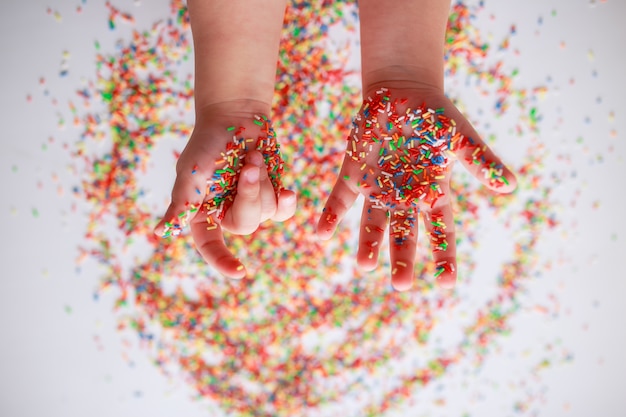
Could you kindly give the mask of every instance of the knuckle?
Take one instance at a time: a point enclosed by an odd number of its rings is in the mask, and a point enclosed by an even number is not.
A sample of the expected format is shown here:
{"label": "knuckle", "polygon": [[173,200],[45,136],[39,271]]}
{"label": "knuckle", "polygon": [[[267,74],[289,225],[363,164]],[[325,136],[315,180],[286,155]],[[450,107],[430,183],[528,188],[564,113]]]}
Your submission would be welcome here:
{"label": "knuckle", "polygon": [[258,228],[258,224],[246,224],[244,225],[239,225],[231,231],[232,233],[240,235],[249,235],[255,232]]}

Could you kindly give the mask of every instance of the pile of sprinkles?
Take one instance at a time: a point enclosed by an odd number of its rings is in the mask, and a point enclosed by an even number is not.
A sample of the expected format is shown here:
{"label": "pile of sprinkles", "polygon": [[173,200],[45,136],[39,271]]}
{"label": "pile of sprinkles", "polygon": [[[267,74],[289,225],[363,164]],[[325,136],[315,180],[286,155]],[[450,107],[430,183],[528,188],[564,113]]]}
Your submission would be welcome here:
{"label": "pile of sprinkles", "polygon": [[[393,99],[388,89],[383,88],[375,92],[374,97],[369,96],[365,101],[359,114],[355,119],[346,152],[349,157],[360,165],[360,170],[364,173],[359,184],[366,189],[370,187],[367,181],[368,175],[376,175],[374,183],[378,189],[368,195],[375,207],[393,209],[400,205],[417,205],[423,201],[432,207],[443,193],[439,183],[447,177],[449,161],[448,151],[454,147],[461,136],[456,130],[454,123],[443,116],[443,109],[433,110],[423,105],[416,109],[407,108],[401,115],[395,107],[406,104],[407,99]],[[374,147],[378,148],[376,170],[368,166],[366,159],[372,152]],[[402,132],[409,128],[412,132],[407,136]],[[380,119],[381,115],[387,119],[383,123]]]}
{"label": "pile of sprinkles", "polygon": [[[163,372],[181,374],[202,398],[210,399],[229,415],[250,416],[336,415],[332,408],[350,401],[358,403],[357,416],[382,416],[410,398],[419,398],[420,388],[442,379],[453,364],[484,361],[495,338],[509,330],[509,321],[520,308],[518,296],[536,261],[535,247],[543,230],[556,224],[547,189],[534,184],[518,204],[480,192],[495,213],[505,210],[519,214],[525,233],[517,235],[511,260],[503,265],[496,280],[496,295],[479,308],[470,324],[461,329],[464,340],[455,347],[415,361],[400,372],[395,365],[410,356],[411,352],[434,343],[428,339],[442,313],[459,302],[455,296],[440,292],[425,280],[420,280],[412,293],[396,293],[386,278],[387,264],[368,276],[354,267],[354,232],[343,225],[328,244],[316,240],[313,231],[322,204],[333,183],[346,145],[342,139],[352,126],[351,118],[359,100],[360,90],[346,85],[345,55],[328,48],[329,27],[354,28],[356,7],[353,2],[327,1],[315,3],[293,1],[288,4],[277,72],[276,97],[272,120],[288,167],[284,173],[268,120],[259,119],[272,143],[260,145],[276,173],[273,186],[294,188],[299,194],[299,210],[294,219],[282,224],[265,224],[252,236],[228,237],[234,252],[244,253],[252,276],[240,282],[225,280],[204,264],[186,233],[175,239],[157,239],[151,235],[158,214],[147,207],[136,178],[146,170],[154,149],[165,134],[180,137],[182,147],[192,129],[174,115],[191,109],[193,93],[189,78],[178,77],[179,68],[191,52],[188,13],[182,0],[172,0],[169,20],[118,44],[118,51],[107,56],[98,51],[95,79],[77,93],[83,105],[76,120],[83,133],[74,150],[74,157],[86,161],[89,167],[74,195],[92,204],[82,255],[98,260],[105,270],[95,297],[102,300],[107,292],[113,293],[121,330],[131,329]],[[437,127],[423,139],[397,138],[388,140],[378,168],[385,172],[376,177],[381,192],[372,194],[383,206],[420,200],[432,201],[442,194],[434,183],[450,164],[446,149],[474,146],[470,138],[455,138]],[[484,85],[497,84],[496,109],[506,113],[509,101],[526,97],[534,91],[512,89],[512,77],[500,67],[486,72],[481,63],[488,50],[470,25],[471,9],[460,3],[453,5],[447,41],[448,76],[462,71],[476,77]],[[454,203],[459,223],[466,226],[456,235],[473,242],[473,226],[481,220],[475,207],[475,185],[456,183]],[[234,195],[233,182],[239,162],[226,161],[209,186],[217,198],[208,203],[219,217]],[[417,149],[411,157],[425,166],[421,172],[406,171],[397,141],[429,142],[425,153]],[[454,126],[441,112],[423,107],[414,111],[416,123]],[[432,216],[430,239],[438,250],[446,249],[445,224],[437,214]],[[149,256],[129,260],[125,255],[138,240],[150,245]],[[426,180],[423,187],[409,187],[391,179],[396,172]],[[419,254],[420,278],[441,272],[441,266],[431,266],[425,254]],[[530,149],[518,172],[533,173],[539,157]],[[476,266],[468,251],[459,250],[459,262],[468,276]],[[116,245],[105,220],[113,218],[127,241]],[[106,151],[94,155],[86,151],[87,144],[108,139]],[[504,182],[499,166],[492,166],[484,173],[496,183]],[[167,235],[178,234],[184,221],[172,218]],[[403,240],[406,227],[402,222],[391,225],[397,238]],[[242,148],[241,136],[236,128],[230,150]],[[406,221],[414,222],[417,212],[408,205],[403,216]],[[371,112],[384,104],[383,95],[372,98]],[[181,282],[174,292],[164,290],[165,280]],[[481,163],[482,150],[477,147],[471,152],[471,159]],[[105,103],[106,112],[93,111],[92,102]],[[322,104],[331,106],[329,113],[320,118]],[[111,20],[131,18],[115,12]],[[183,283],[193,283],[193,292],[183,289]],[[122,266],[130,261],[130,272]],[[359,161],[358,148],[352,155]]]}

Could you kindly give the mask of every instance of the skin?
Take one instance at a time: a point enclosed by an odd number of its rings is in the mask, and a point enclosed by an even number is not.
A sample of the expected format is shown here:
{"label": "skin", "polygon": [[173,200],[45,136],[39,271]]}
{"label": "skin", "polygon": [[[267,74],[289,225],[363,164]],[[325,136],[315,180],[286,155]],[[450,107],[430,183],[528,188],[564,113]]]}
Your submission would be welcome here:
{"label": "skin", "polygon": [[[484,143],[470,123],[445,95],[443,89],[444,39],[450,4],[448,0],[410,0],[387,2],[372,0],[360,0],[359,4],[361,31],[362,80],[364,101],[383,87],[389,89],[393,97],[407,101],[398,109],[401,113],[407,106],[414,109],[423,104],[434,109],[443,108],[445,116],[454,120],[460,133],[474,140],[478,146],[484,147],[486,161],[502,164],[501,160]],[[436,264],[443,262],[449,267],[435,278],[443,288],[453,288],[457,278],[454,223],[451,202],[450,175],[452,164],[447,167],[444,178],[437,180],[444,194],[432,205],[424,202],[383,209],[369,198],[378,187],[371,180],[381,173],[375,162],[378,149],[373,149],[364,161],[355,161],[346,153],[340,173],[318,222],[317,233],[322,240],[331,238],[337,226],[360,194],[364,195],[365,201],[362,212],[357,263],[364,270],[373,270],[377,265],[379,248],[389,221],[406,219],[407,208],[418,210],[429,234],[433,231],[432,218],[439,218],[446,226],[445,232],[448,244],[446,250],[437,250],[432,246],[433,260]],[[410,228],[407,238],[400,244],[390,244],[391,282],[396,291],[405,291],[411,288],[414,278],[414,268],[417,249],[417,220]],[[483,166],[471,163],[471,148],[459,149],[453,156],[475,177],[486,186],[498,193],[511,193],[516,187],[515,175],[505,166],[502,174],[509,184],[497,187],[482,175]],[[362,176],[361,162],[365,162],[374,173],[368,181],[359,182]],[[352,145],[354,133],[361,140],[362,128],[357,134],[353,128],[348,141],[348,151]]]}
{"label": "skin", "polygon": [[[176,169],[177,175],[172,191],[171,203],[155,229],[155,234],[162,236],[167,222],[186,211],[190,205],[199,206],[214,196],[207,194],[207,180],[213,176],[216,166],[233,135],[225,129],[231,126],[245,127],[245,136],[255,138],[264,135],[253,122],[254,115],[269,117],[273,94],[279,42],[286,3],[285,0],[189,0],[188,5],[194,43],[195,69],[195,110],[196,120],[193,132],[177,163]],[[228,249],[224,240],[224,231],[242,235],[252,234],[266,220],[283,221],[293,216],[296,208],[296,197],[293,191],[275,189],[270,181],[264,159],[260,152],[250,148],[245,153],[245,159],[237,180],[237,195],[216,228],[207,231],[206,213],[201,209],[189,219],[193,238],[199,252],[206,261],[224,276],[237,279],[245,277],[247,272],[243,264]]]}

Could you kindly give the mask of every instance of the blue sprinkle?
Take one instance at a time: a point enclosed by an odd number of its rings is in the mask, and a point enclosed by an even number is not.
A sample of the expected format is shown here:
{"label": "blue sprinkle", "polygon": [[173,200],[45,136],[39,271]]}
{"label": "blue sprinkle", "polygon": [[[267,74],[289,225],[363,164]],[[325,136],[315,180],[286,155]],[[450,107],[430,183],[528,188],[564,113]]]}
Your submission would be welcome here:
{"label": "blue sprinkle", "polygon": [[440,165],[444,163],[445,159],[442,155],[436,155],[430,160],[436,165]]}

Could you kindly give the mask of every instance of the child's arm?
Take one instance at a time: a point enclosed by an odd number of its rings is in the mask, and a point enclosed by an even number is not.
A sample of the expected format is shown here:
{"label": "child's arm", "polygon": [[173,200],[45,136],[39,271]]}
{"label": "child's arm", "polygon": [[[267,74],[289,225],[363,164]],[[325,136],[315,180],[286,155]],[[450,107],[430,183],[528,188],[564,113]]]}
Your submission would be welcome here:
{"label": "child's arm", "polygon": [[360,0],[359,5],[361,32],[361,55],[363,95],[384,84],[388,87],[396,87],[406,88],[410,87],[427,88],[443,92],[444,41],[447,21],[450,9],[450,0],[414,0],[392,1]]}
{"label": "child's arm", "polygon": [[457,276],[455,238],[449,181],[453,162],[456,158],[482,183],[496,192],[512,192],[516,185],[515,176],[484,143],[468,121],[444,95],[443,86],[444,40],[450,4],[449,0],[414,0],[394,1],[360,0],[360,14],[363,96],[364,102],[354,121],[341,171],[318,224],[318,235],[328,239],[360,193],[366,197],[362,214],[357,263],[366,270],[375,269],[385,227],[389,226],[392,285],[399,290],[406,290],[412,285],[417,241],[417,214],[421,213],[431,244],[437,282],[448,287],[453,286]]}
{"label": "child's arm", "polygon": [[172,192],[172,201],[154,232],[161,236],[177,235],[187,223],[191,224],[192,234],[198,250],[205,260],[226,277],[241,278],[247,273],[240,261],[231,254],[224,242],[222,229],[238,234],[253,233],[264,220],[271,219],[281,221],[291,217],[295,210],[295,193],[281,188],[280,175],[282,161],[269,119],[273,95],[279,42],[286,0],[189,0],[188,4],[194,42],[195,74],[195,124],[193,132],[177,163],[177,176]]}
{"label": "child's arm", "polygon": [[235,101],[236,106],[226,109],[235,111],[248,110],[268,114],[271,108],[275,82],[279,43],[287,0],[189,0],[188,4],[194,43],[195,73],[195,96],[196,113],[201,115],[203,110],[211,105]]}

